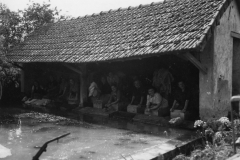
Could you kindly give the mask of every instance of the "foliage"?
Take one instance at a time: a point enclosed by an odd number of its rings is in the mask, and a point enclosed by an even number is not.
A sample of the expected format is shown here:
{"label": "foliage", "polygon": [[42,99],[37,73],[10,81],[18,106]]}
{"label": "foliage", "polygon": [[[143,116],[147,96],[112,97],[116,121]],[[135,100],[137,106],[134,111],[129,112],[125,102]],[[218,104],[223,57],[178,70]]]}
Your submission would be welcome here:
{"label": "foliage", "polygon": [[26,9],[15,12],[11,11],[6,5],[0,2],[0,80],[5,86],[12,83],[13,80],[16,86],[17,81],[15,81],[20,73],[20,69],[8,62],[5,56],[7,52],[8,52],[15,46],[24,41],[24,38],[40,27],[47,23],[51,23],[56,21],[70,18],[70,16],[66,16],[60,15],[60,11],[56,7],[52,9],[50,4],[45,3],[41,4],[32,2]]}
{"label": "foliage", "polygon": [[182,154],[181,154],[177,156],[172,160],[190,160],[190,157],[188,157]]}
{"label": "foliage", "polygon": [[209,120],[208,122],[204,122],[200,120],[198,120],[194,123],[194,127],[198,129],[197,134],[198,132],[198,135],[214,145],[219,145],[223,143],[231,141],[229,138],[231,134],[230,133],[231,127],[231,123],[227,117],[221,117],[220,119],[216,120]]}
{"label": "foliage", "polygon": [[0,3],[0,15],[1,19],[0,26],[0,36],[4,36],[4,40],[2,48],[5,53],[11,48],[16,45],[23,41],[24,41],[24,37],[25,37],[41,26],[45,25],[47,23],[51,23],[59,20],[71,18],[67,16],[60,15],[60,11],[56,8],[52,9],[50,4],[43,3],[43,4],[36,3],[32,2],[26,9],[15,12],[9,10],[6,5]]}
{"label": "foliage", "polygon": [[190,156],[183,155],[183,154],[177,156],[172,160],[224,160],[228,158],[233,155],[232,148],[231,146],[227,145],[222,145],[215,147],[209,145],[205,145],[207,146],[203,149],[197,149],[192,152]]}
{"label": "foliage", "polygon": [[[194,126],[196,129],[197,127],[197,132],[200,138],[202,138],[203,142],[205,142],[205,145],[203,149],[199,148],[192,151],[190,156],[189,157],[184,155],[179,155],[174,158],[174,160],[224,160],[233,155],[232,148],[232,132],[231,123],[227,117],[221,117],[220,119],[216,120],[210,120],[206,122],[199,120],[195,121]],[[235,129],[237,132],[237,134],[239,134],[240,128],[240,120],[235,120],[234,123]]]}
{"label": "foliage", "polygon": [[231,156],[232,154],[232,150],[231,146],[222,145],[220,146],[215,147],[207,145],[204,150],[198,150],[200,149],[193,151],[191,155],[190,160],[216,160],[214,159],[219,160],[224,160]]}
{"label": "foliage", "polygon": [[20,21],[20,17],[18,14],[18,13],[10,11],[5,5],[0,3],[0,13],[1,19],[0,32],[0,36],[3,38],[1,46],[1,51],[2,53],[6,53],[6,51],[10,46],[20,42],[21,36],[21,29],[19,26]]}

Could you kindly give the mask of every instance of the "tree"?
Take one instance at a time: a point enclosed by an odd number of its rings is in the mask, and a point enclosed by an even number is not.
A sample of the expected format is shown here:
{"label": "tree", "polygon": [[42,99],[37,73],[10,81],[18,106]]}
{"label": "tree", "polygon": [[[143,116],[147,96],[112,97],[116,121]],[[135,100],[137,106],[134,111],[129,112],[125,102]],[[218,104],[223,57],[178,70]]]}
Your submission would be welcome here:
{"label": "tree", "polygon": [[[6,84],[13,76],[15,77],[17,72],[20,71],[16,68],[12,67],[13,66],[9,63],[8,63],[6,58],[5,55],[7,51],[10,46],[19,43],[19,40],[21,37],[19,29],[17,27],[20,21],[20,18],[17,12],[11,12],[7,7],[7,6],[1,3],[0,4],[0,78],[1,84]],[[0,86],[1,90],[4,87]],[[1,91],[0,91],[1,94],[3,92]]]}
{"label": "tree", "polygon": [[15,12],[10,11],[4,4],[0,3],[0,20],[0,32],[0,36],[4,36],[3,49],[3,53],[7,53],[9,49],[15,46],[21,42],[24,41],[24,37],[31,33],[36,29],[47,23],[51,23],[59,20],[68,19],[70,18],[70,16],[66,16],[60,15],[60,11],[59,11],[56,6],[53,10],[50,4],[43,3],[43,4],[36,3],[32,2],[33,3],[26,8],[26,9]]}
{"label": "tree", "polygon": [[0,80],[4,86],[8,82],[16,79],[16,75],[18,75],[20,70],[8,62],[5,56],[9,50],[23,41],[25,37],[43,25],[47,23],[51,23],[57,21],[70,18],[70,16],[66,16],[60,15],[60,11],[56,8],[52,9],[50,4],[45,3],[41,4],[32,2],[26,9],[15,12],[11,11],[6,5],[0,2]]}

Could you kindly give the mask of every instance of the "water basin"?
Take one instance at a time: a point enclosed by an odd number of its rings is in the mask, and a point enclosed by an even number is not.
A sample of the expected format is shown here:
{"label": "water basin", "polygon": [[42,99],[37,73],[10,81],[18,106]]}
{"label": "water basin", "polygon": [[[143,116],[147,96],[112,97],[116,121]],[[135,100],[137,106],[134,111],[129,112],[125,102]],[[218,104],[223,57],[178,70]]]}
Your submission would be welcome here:
{"label": "water basin", "polygon": [[[11,151],[11,154],[1,159],[8,160],[30,160],[37,152],[44,142],[66,133],[72,133],[68,136],[63,138],[57,142],[49,143],[46,153],[45,151],[40,158],[42,160],[91,160],[109,160],[126,159],[134,154],[143,153],[149,149],[158,147],[162,145],[167,145],[166,148],[170,150],[176,147],[167,143],[169,141],[177,138],[190,133],[185,131],[160,128],[162,129],[141,124],[136,125],[135,123],[128,122],[121,125],[121,129],[112,127],[109,126],[119,125],[120,121],[111,121],[110,125],[104,125],[94,124],[83,121],[74,121],[64,118],[57,119],[53,116],[48,117],[47,120],[42,119],[38,117],[28,116],[23,114],[15,116],[15,122],[6,124],[5,122],[0,125],[0,144]],[[50,116],[47,114],[42,114],[45,116]],[[162,150],[161,147],[157,150]]]}

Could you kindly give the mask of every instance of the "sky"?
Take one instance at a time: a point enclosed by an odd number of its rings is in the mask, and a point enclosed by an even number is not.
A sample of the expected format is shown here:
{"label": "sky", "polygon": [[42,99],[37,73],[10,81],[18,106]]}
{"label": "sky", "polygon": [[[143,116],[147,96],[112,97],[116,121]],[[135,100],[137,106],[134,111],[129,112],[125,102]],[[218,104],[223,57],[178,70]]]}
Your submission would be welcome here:
{"label": "sky", "polygon": [[[126,8],[130,6],[134,6],[132,7],[138,6],[141,4],[149,4],[153,2],[159,2],[163,0],[49,0],[33,0],[31,1],[36,2],[42,4],[43,2],[48,3],[50,3],[52,8],[57,7],[59,11],[61,8],[62,12],[60,12],[64,15],[69,15],[73,17],[85,16],[86,15],[91,15],[94,13],[99,13],[102,11],[108,11],[111,9]],[[13,11],[22,10],[25,8],[27,8],[27,4],[31,4],[29,0],[0,0],[1,3],[6,4],[9,9]]]}

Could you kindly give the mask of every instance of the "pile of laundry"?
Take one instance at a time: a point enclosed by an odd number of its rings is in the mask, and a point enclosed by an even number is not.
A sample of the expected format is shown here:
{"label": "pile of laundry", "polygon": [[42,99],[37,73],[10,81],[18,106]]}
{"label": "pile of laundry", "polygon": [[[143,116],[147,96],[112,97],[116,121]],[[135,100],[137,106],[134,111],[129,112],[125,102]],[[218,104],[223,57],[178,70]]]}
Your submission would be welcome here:
{"label": "pile of laundry", "polygon": [[177,118],[173,118],[168,122],[172,125],[176,125],[174,126],[182,124],[184,120],[180,117],[175,117]]}
{"label": "pile of laundry", "polygon": [[29,99],[26,97],[25,97],[21,100],[25,103],[24,104],[28,105],[32,105],[45,106],[51,102],[51,100],[49,99],[33,99],[29,98]]}

